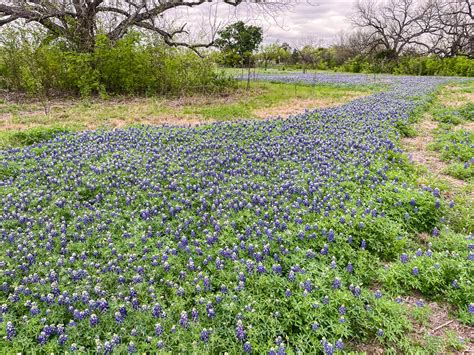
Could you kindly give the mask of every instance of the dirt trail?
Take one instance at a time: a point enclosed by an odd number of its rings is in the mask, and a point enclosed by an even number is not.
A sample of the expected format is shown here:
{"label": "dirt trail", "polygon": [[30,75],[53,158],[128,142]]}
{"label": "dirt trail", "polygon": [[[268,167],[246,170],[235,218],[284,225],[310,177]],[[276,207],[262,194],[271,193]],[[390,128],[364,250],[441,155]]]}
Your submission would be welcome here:
{"label": "dirt trail", "polygon": [[433,140],[434,131],[439,125],[433,120],[429,114],[425,114],[420,122],[414,128],[420,133],[416,137],[404,138],[402,139],[402,143],[411,161],[417,164],[425,166],[429,171],[439,178],[446,181],[451,185],[455,187],[465,187],[465,181],[453,177],[443,173],[443,171],[448,165],[440,159],[437,153],[428,149],[428,146]]}
{"label": "dirt trail", "polygon": [[[442,172],[448,165],[440,159],[438,153],[427,148],[434,139],[435,131],[438,127],[438,123],[434,121],[429,113],[425,113],[420,122],[416,124],[415,128],[418,133],[417,137],[403,138],[401,142],[411,161],[415,164],[425,166],[429,172],[441,180],[446,181],[451,188],[446,194],[450,195],[467,185],[464,181],[448,175]],[[464,350],[459,352],[450,350],[450,353],[462,354],[474,352],[474,345],[471,340],[472,336],[472,329],[462,324],[457,320],[449,316],[449,307],[436,302],[430,302],[425,305],[431,309],[431,314],[426,326],[413,322],[415,327],[413,336],[419,343],[423,343],[423,337],[427,334],[446,337],[449,332],[453,332],[463,339],[464,343]],[[454,127],[455,130],[460,129],[473,130],[472,122],[468,122]],[[404,301],[410,307],[414,307],[418,297],[406,297]],[[423,235],[419,236],[423,239]]]}
{"label": "dirt trail", "polygon": [[465,354],[474,352],[474,345],[471,340],[472,336],[472,328],[459,322],[459,321],[449,316],[451,310],[449,306],[445,304],[441,304],[437,302],[427,302],[418,294],[413,296],[408,296],[403,299],[404,304],[411,310],[417,308],[417,302],[421,301],[424,305],[430,309],[429,318],[425,324],[421,324],[412,319],[414,330],[413,336],[421,345],[425,340],[424,338],[426,334],[433,336],[441,336],[446,337],[450,332],[455,334],[460,338],[464,345],[464,349],[461,351],[454,351],[450,349],[449,353],[461,354]]}

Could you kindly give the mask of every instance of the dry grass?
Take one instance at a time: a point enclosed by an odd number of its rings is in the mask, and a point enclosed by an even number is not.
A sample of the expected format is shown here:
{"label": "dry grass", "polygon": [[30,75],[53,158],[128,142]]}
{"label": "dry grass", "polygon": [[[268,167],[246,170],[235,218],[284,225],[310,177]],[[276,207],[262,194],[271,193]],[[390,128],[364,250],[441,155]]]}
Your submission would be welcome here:
{"label": "dry grass", "polygon": [[438,101],[442,104],[447,107],[455,108],[460,107],[469,102],[474,102],[474,92],[470,89],[457,84],[447,85],[447,86],[443,88],[442,93],[439,97]]}
{"label": "dry grass", "polygon": [[331,97],[327,98],[309,99],[293,99],[279,105],[267,108],[257,109],[252,112],[259,118],[263,118],[279,116],[284,117],[304,112],[305,110],[309,110],[333,106],[350,101],[361,96],[360,93],[352,92],[348,92],[347,94],[337,98]]}
{"label": "dry grass", "polygon": [[455,334],[459,338],[463,339],[464,345],[464,350],[460,352],[449,350],[449,353],[457,353],[461,354],[474,352],[474,333],[472,327],[463,324],[451,316],[450,317],[451,310],[448,305],[437,302],[426,302],[420,298],[420,295],[406,296],[403,300],[406,307],[409,309],[410,313],[417,308],[416,302],[419,300],[423,301],[424,305],[429,310],[427,319],[423,322],[420,322],[412,318],[413,332],[411,335],[418,344],[423,344],[426,335],[440,337],[446,340],[450,333]]}
{"label": "dry grass", "polygon": [[433,141],[434,130],[438,128],[438,125],[427,112],[416,126],[415,129],[420,134],[415,137],[405,138],[402,139],[402,144],[409,155],[410,160],[416,164],[425,166],[428,170],[438,178],[444,180],[455,187],[462,187],[465,185],[464,181],[453,177],[443,173],[448,165],[440,159],[437,153],[428,149],[428,145]]}
{"label": "dry grass", "polygon": [[143,124],[160,125],[164,124],[193,125],[231,119],[257,119],[278,115],[285,116],[303,111],[307,108],[315,108],[341,104],[358,97],[370,94],[372,89],[364,88],[321,87],[297,86],[292,84],[254,83],[249,93],[241,88],[231,93],[225,92],[215,95],[198,95],[190,97],[170,98],[154,97],[144,98],[122,97],[107,99],[96,98],[88,100],[80,100],[76,98],[64,99],[53,99],[46,103],[10,93],[0,93],[0,131],[24,130],[36,127],[58,127],[72,129],[92,129],[100,127],[123,127],[135,124]]}

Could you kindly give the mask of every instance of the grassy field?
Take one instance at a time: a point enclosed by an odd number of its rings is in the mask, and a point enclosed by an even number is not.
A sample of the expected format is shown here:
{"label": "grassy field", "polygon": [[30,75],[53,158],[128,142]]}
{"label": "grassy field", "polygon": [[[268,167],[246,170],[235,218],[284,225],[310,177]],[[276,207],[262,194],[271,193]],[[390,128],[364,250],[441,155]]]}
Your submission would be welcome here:
{"label": "grassy field", "polygon": [[154,97],[144,98],[114,97],[107,99],[94,98],[89,100],[67,99],[54,99],[47,103],[24,99],[3,98],[0,102],[0,147],[19,146],[45,139],[60,131],[73,131],[103,127],[113,128],[139,124],[151,124],[155,125],[166,124],[191,125],[216,121],[246,119],[260,119],[279,115],[284,116],[301,112],[307,109],[325,107],[340,104],[361,96],[367,95],[376,90],[374,86],[358,86],[344,87],[328,85],[311,85],[259,82],[252,82],[250,90],[246,90],[243,83],[238,83],[238,90],[225,92],[212,96],[197,95],[190,97],[172,98]]}

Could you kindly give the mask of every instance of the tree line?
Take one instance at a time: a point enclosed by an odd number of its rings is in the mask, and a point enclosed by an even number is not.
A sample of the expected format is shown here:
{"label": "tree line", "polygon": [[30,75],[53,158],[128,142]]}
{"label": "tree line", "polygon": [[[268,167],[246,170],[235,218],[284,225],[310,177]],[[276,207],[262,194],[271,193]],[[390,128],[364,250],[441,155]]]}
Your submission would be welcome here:
{"label": "tree line", "polygon": [[[469,0],[387,0],[383,1],[363,0],[356,3],[354,15],[351,20],[354,25],[354,30],[340,35],[333,45],[326,47],[309,43],[293,48],[287,43],[277,42],[260,46],[253,58],[255,64],[266,69],[270,66],[282,68],[298,68],[304,72],[308,69],[337,70],[355,72],[387,72],[401,74],[428,75],[455,75],[474,76],[474,29],[473,6]],[[239,66],[239,56],[224,55],[217,59],[224,65]]]}

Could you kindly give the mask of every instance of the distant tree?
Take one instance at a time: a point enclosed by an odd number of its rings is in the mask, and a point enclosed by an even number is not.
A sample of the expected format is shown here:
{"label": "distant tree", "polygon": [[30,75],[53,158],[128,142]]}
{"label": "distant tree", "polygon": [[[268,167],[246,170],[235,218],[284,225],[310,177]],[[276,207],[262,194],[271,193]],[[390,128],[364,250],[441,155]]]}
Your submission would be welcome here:
{"label": "distant tree", "polygon": [[291,54],[291,47],[288,43],[284,42],[283,42],[281,46],[281,48],[287,52],[290,52]]}
{"label": "distant tree", "polygon": [[299,56],[301,61],[303,65],[303,73],[306,73],[307,68],[310,67],[314,67],[318,65],[319,59],[317,51],[317,49],[310,45],[305,45],[304,47],[299,50]]}
{"label": "distant tree", "polygon": [[266,70],[269,62],[274,62],[278,63],[279,59],[279,53],[281,49],[278,43],[270,43],[272,44],[265,45],[260,48],[259,54],[258,56],[261,61],[263,61],[264,69]]}
{"label": "distant tree", "polygon": [[297,64],[299,61],[300,57],[298,49],[294,48],[291,54],[291,63],[293,64]]}
{"label": "distant tree", "polygon": [[261,47],[258,54],[258,58],[263,64],[266,71],[269,62],[277,64],[286,63],[290,62],[291,52],[291,47],[286,43],[280,44],[276,42]]}
{"label": "distant tree", "polygon": [[288,43],[284,42],[280,47],[279,54],[279,62],[282,63],[288,64],[290,62],[291,56],[291,47]]}
{"label": "distant tree", "polygon": [[436,11],[432,0],[386,0],[381,2],[377,2],[373,0],[363,0],[356,3],[356,15],[353,20],[356,26],[364,30],[366,37],[366,46],[369,48],[381,48],[381,52],[386,57],[390,59],[395,59],[401,55],[403,51],[412,47],[423,48],[427,53],[432,49],[429,43],[423,40],[423,38],[438,31]]}
{"label": "distant tree", "polygon": [[434,38],[434,52],[439,55],[445,57],[453,57],[459,55],[467,55],[474,58],[474,16],[473,12],[474,4],[467,0],[437,0],[433,3],[436,9],[438,20],[439,31]]}
{"label": "distant tree", "polygon": [[237,54],[239,56],[242,66],[247,62],[248,72],[247,88],[250,84],[250,75],[251,61],[253,53],[259,46],[263,39],[263,31],[261,27],[250,25],[246,25],[243,21],[239,21],[226,27],[222,30],[218,32],[218,39],[215,40],[215,45],[220,48],[224,55],[233,55]]}

